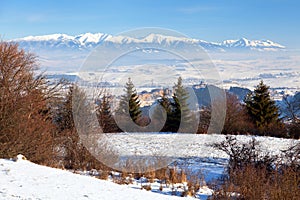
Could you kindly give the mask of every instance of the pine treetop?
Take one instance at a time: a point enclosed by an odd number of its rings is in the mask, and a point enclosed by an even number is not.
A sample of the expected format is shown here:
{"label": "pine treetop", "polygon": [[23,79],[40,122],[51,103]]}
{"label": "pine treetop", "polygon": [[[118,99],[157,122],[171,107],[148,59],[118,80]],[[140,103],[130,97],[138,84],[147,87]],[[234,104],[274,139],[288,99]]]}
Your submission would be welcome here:
{"label": "pine treetop", "polygon": [[128,78],[128,81],[126,82],[124,90],[125,94],[121,96],[121,98],[119,104],[119,108],[117,112],[119,114],[124,115],[128,115],[129,112],[131,119],[135,122],[137,122],[141,117],[140,101],[139,101],[137,92],[132,81],[131,82],[131,78]]}

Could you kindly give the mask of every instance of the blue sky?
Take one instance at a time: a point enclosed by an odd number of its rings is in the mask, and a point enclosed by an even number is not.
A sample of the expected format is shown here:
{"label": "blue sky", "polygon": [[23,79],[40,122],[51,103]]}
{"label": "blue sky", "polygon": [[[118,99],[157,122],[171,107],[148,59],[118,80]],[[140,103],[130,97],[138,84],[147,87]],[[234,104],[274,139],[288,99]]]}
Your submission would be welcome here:
{"label": "blue sky", "polygon": [[100,32],[114,34],[131,29],[143,27],[160,27],[176,30],[191,37],[205,40],[218,42],[227,39],[237,39],[243,37],[250,39],[269,39],[282,44],[290,48],[300,48],[300,2],[296,0],[199,0],[139,0],[119,1],[113,0],[99,1],[69,1],[63,0],[57,1],[27,0],[29,1],[15,0],[0,0],[0,36],[3,40],[31,35],[37,35],[57,33],[64,33],[72,35],[88,32]]}

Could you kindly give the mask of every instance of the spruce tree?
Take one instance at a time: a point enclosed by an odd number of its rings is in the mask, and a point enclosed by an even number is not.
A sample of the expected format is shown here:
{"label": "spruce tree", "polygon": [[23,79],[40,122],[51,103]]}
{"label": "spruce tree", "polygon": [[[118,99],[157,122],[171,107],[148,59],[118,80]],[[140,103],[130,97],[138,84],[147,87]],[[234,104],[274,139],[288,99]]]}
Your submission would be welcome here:
{"label": "spruce tree", "polygon": [[126,94],[122,95],[119,103],[119,107],[116,113],[116,114],[120,115],[124,115],[127,116],[129,112],[129,114],[132,120],[136,123],[140,120],[141,116],[140,102],[138,98],[138,95],[133,83],[132,84],[131,78],[128,78],[128,82],[126,83],[124,91],[125,93]]}
{"label": "spruce tree", "polygon": [[255,92],[251,92],[246,96],[245,101],[247,110],[249,115],[259,130],[262,131],[266,129],[269,125],[273,124],[277,124],[279,121],[279,115],[277,106],[275,105],[275,101],[271,99],[269,90],[269,86],[265,85],[262,80],[257,86],[254,91]]}
{"label": "spruce tree", "polygon": [[61,102],[58,102],[56,115],[55,115],[54,119],[55,123],[60,131],[69,130],[73,129],[75,127],[73,118],[72,109],[72,97],[75,85],[71,85],[68,92],[64,98]]}
{"label": "spruce tree", "polygon": [[103,132],[106,133],[118,132],[119,131],[117,126],[112,115],[110,103],[110,96],[106,94],[104,94],[100,100],[99,102],[99,106],[97,108],[97,114],[98,120]]}
{"label": "spruce tree", "polygon": [[[192,122],[195,122],[196,118],[192,113],[189,107],[188,101],[189,95],[188,91],[184,87],[182,83],[182,79],[183,78],[179,77],[177,82],[174,87],[174,91],[171,99],[168,97],[165,90],[161,98],[157,101],[160,106],[165,110],[167,116],[165,117],[167,118],[164,126],[161,131],[162,132],[196,132],[198,124],[196,122],[194,127]],[[159,110],[157,110],[153,113],[157,113],[153,116],[152,115],[152,120],[156,120],[161,118],[162,114]]]}
{"label": "spruce tree", "polygon": [[181,76],[179,77],[177,82],[174,87],[173,99],[172,106],[172,111],[173,113],[171,119],[172,123],[176,128],[176,125],[179,129],[179,125],[182,124],[182,130],[179,131],[187,131],[190,129],[189,127],[194,119],[194,117],[192,114],[188,104],[189,94],[187,90],[183,85]]}
{"label": "spruce tree", "polygon": [[[179,125],[178,127],[178,123],[174,126],[173,120],[174,110],[173,102],[169,99],[167,95],[166,90],[164,90],[161,98],[157,101],[160,106],[165,110],[166,116],[166,120],[161,132],[177,132]],[[160,117],[162,116],[162,112],[161,111],[157,109],[155,112],[156,114],[156,116],[152,116],[153,120],[160,120],[159,116]]]}
{"label": "spruce tree", "polygon": [[[174,91],[171,99],[167,97],[166,93],[164,92],[161,99],[157,101],[165,110],[167,114],[167,118],[164,126],[162,130],[160,131],[165,132],[170,132],[187,131],[188,129],[188,123],[190,123],[193,119],[189,106],[187,102],[189,95],[187,91],[184,87],[182,83],[182,79],[183,78],[179,77],[177,82],[174,87]],[[181,127],[181,130],[178,129]]]}
{"label": "spruce tree", "polygon": [[179,101],[179,100],[176,95],[173,95],[172,98],[170,113],[169,112],[167,123],[168,121],[168,127],[171,133],[172,132],[178,132],[179,128],[181,124],[181,116],[182,114],[181,105]]}

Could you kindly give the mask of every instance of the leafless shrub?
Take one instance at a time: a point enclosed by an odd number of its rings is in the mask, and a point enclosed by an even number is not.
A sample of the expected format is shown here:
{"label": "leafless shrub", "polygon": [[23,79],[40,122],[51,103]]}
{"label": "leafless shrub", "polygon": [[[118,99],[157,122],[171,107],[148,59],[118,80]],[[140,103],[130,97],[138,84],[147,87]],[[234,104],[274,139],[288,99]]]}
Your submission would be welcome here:
{"label": "leafless shrub", "polygon": [[241,104],[241,103],[238,98],[234,95],[229,93],[226,93],[226,107],[227,105],[226,112],[226,116],[224,126],[222,132],[224,134],[247,134],[253,130],[250,130],[254,128],[254,127],[252,123],[250,122],[245,106]]}
{"label": "leafless shrub", "polygon": [[290,146],[290,147],[283,151],[283,159],[282,163],[284,163],[284,167],[287,167],[295,170],[296,171],[300,172],[300,144],[299,142],[297,143]]}
{"label": "leafless shrub", "polygon": [[277,157],[273,157],[268,155],[261,156],[257,146],[258,144],[253,140],[243,144],[238,144],[235,138],[227,137],[225,141],[214,145],[216,148],[225,152],[230,156],[229,165],[227,172],[223,179],[216,188],[214,194],[208,199],[248,199],[246,200],[263,199],[273,200],[282,199],[299,199],[300,197],[298,190],[300,186],[299,158],[299,144],[288,149],[284,153],[282,161],[285,162],[279,162]]}
{"label": "leafless shrub", "polygon": [[[222,130],[221,133],[224,134],[247,134],[251,133],[255,134],[254,125],[250,120],[244,105],[241,103],[235,95],[226,92],[226,105],[225,103],[226,108],[224,108],[224,104],[223,99],[217,99],[212,102],[210,106],[203,108],[200,112],[200,121],[197,133],[204,134],[202,133],[207,133],[209,126],[213,126],[212,130]],[[212,109],[213,107],[216,113],[215,118],[212,122],[211,115]],[[225,119],[222,118],[222,114],[217,114],[223,112],[226,111],[226,115]],[[220,122],[222,119],[224,122],[224,126],[220,128],[221,123]]]}
{"label": "leafless shrub", "polygon": [[207,134],[208,128],[210,124],[211,116],[211,111],[209,107],[203,107],[202,110],[198,111],[200,112],[200,118],[198,127],[197,134]]}
{"label": "leafless shrub", "polygon": [[99,170],[99,179],[106,180],[109,178],[109,172],[106,170]]}
{"label": "leafless shrub", "polygon": [[249,142],[245,143],[239,143],[235,137],[231,136],[226,136],[225,140],[219,143],[216,143],[212,144],[212,147],[218,150],[220,150],[224,152],[229,156],[229,160],[228,171],[230,172],[231,170],[240,169],[248,165],[252,165],[257,168],[261,167],[262,166],[266,166],[268,170],[273,170],[273,165],[277,158],[276,156],[270,156],[267,152],[267,154],[262,153],[259,148],[259,143],[253,138]]}

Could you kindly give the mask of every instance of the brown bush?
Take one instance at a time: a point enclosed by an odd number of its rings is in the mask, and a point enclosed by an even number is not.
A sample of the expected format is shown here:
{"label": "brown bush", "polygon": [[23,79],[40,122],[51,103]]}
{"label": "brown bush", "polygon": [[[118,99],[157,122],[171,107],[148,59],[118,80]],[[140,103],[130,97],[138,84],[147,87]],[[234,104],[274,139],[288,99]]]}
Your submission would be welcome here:
{"label": "brown bush", "polygon": [[227,138],[227,140],[215,146],[217,148],[227,153],[230,157],[228,170],[220,184],[215,190],[214,194],[208,199],[245,199],[249,200],[262,199],[272,200],[283,199],[299,199],[300,197],[299,189],[300,185],[300,153],[299,142],[298,144],[287,149],[282,156],[282,161],[276,161],[278,157],[265,156],[261,157],[257,143],[253,141],[246,144],[238,144],[234,138]]}
{"label": "brown bush", "polygon": [[289,137],[288,134],[288,132],[286,128],[284,123],[278,122],[276,123],[271,123],[267,126],[261,129],[259,129],[259,134],[262,135],[274,137],[285,138]]}
{"label": "brown bush", "polygon": [[[225,124],[221,128],[223,134],[244,134],[255,133],[254,124],[250,120],[245,107],[234,94],[226,93],[226,108],[223,108],[224,104],[222,101],[222,99],[214,101],[211,106],[207,107],[203,108],[200,112],[200,121],[197,133],[202,134],[207,133],[209,126],[213,126],[212,130],[220,130],[221,121],[223,120]],[[211,107],[217,112],[215,121],[211,121]],[[223,112],[226,111],[226,116],[224,120],[221,114],[217,114]]]}
{"label": "brown bush", "polygon": [[286,168],[282,170],[274,170],[272,174],[268,175],[268,170],[265,168],[257,168],[251,165],[249,165],[243,169],[238,169],[231,173],[230,178],[225,181],[218,190],[216,190],[212,197],[208,199],[241,199],[254,200],[261,199],[274,200],[283,199],[296,200],[300,198],[299,188],[300,178],[300,174],[291,168]]}
{"label": "brown bush", "polygon": [[46,85],[45,77],[41,75],[38,76],[34,73],[37,68],[35,56],[31,54],[19,49],[17,44],[5,42],[0,42],[0,157],[4,157],[7,158],[16,156],[19,153],[24,154],[30,161],[41,163],[49,163],[53,157],[53,134],[55,129],[51,122],[48,104],[53,91]]}
{"label": "brown bush", "polygon": [[142,188],[140,189],[145,189],[147,191],[151,191],[152,187],[151,189],[151,184],[146,184],[148,185],[142,185]]}
{"label": "brown bush", "polygon": [[199,111],[200,118],[198,127],[197,134],[207,134],[209,125],[210,125],[211,113],[211,111],[209,107],[203,107],[202,110]]}
{"label": "brown bush", "polygon": [[244,105],[242,105],[238,98],[234,95],[229,93],[226,93],[226,107],[227,105],[226,112],[226,116],[224,126],[222,132],[224,134],[247,134],[253,130],[254,126],[250,121],[248,114]]}

